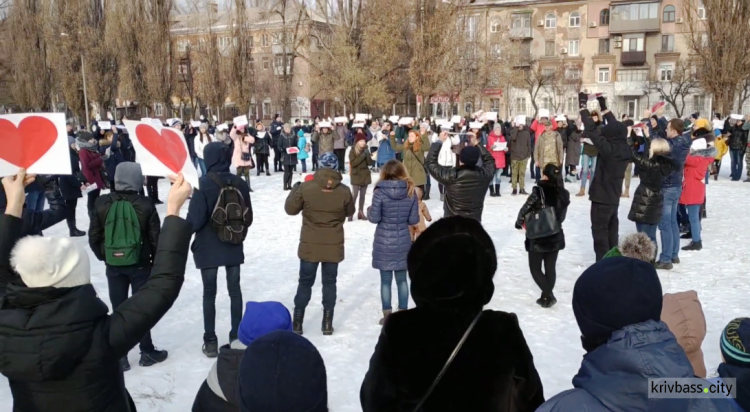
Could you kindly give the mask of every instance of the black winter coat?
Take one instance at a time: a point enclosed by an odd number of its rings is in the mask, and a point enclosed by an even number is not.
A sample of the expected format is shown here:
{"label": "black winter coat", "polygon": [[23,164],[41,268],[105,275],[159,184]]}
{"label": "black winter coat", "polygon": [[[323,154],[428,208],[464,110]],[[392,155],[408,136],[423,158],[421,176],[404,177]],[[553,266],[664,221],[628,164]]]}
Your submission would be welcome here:
{"label": "black winter coat", "polygon": [[239,412],[237,401],[238,397],[237,378],[239,374],[239,368],[244,356],[245,350],[233,349],[228,345],[223,345],[219,350],[217,362],[217,375],[222,394],[227,399],[226,401],[213,392],[205,380],[197,394],[191,412]]}
{"label": "black winter coat", "polygon": [[297,154],[288,154],[286,151],[287,148],[297,148],[298,138],[295,134],[287,135],[282,132],[278,140],[278,147],[281,152],[282,165],[296,166],[297,162]]}
{"label": "black winter coat", "polygon": [[[587,110],[581,110],[581,116],[585,126],[586,135],[594,144],[598,151],[598,156],[596,172],[590,186],[589,198],[591,202],[609,205],[619,205],[625,171],[632,158],[632,153],[627,141],[627,134],[625,126],[622,126],[624,133],[620,136],[606,138],[601,135],[602,128],[598,128]],[[611,111],[603,115],[608,125],[618,123]]]}
{"label": "black winter coat", "polygon": [[[460,412],[534,412],[544,401],[542,384],[535,368],[532,355],[525,340],[515,314],[486,309],[445,374],[423,406],[423,411]],[[451,312],[442,312],[427,308],[418,307],[389,316],[383,328],[361,388],[360,397],[363,412],[412,412],[443,367],[474,316],[467,317]]]}
{"label": "black winter coat", "polygon": [[[270,154],[270,146],[272,143],[272,138],[271,134],[265,131],[258,131],[254,129],[250,129],[249,134],[253,136],[255,140],[253,146],[254,152],[255,154],[268,155]],[[260,136],[262,132],[264,134],[262,139]]]}
{"label": "black winter coat", "polygon": [[[189,204],[187,219],[192,225],[195,238],[191,247],[195,263],[197,269],[212,268],[228,266],[237,266],[244,263],[244,253],[242,244],[233,244],[221,241],[216,231],[211,225],[211,216],[216,205],[221,188],[208,176],[202,176],[199,181],[199,188],[194,191]],[[225,153],[226,147],[222,142],[212,142],[204,148],[204,160],[209,173],[216,173],[223,182],[233,184],[241,193],[249,209],[249,218],[252,223],[252,208],[248,184],[243,179],[229,172],[230,162]]]}
{"label": "black winter coat", "polygon": [[[51,227],[64,220],[67,215],[67,207],[65,201],[61,195],[56,179],[37,176],[35,184],[40,182],[44,187],[45,192],[44,194],[49,207],[41,212],[32,211],[24,206],[22,214],[23,224],[21,237],[32,235],[41,235],[43,231]],[[7,206],[7,200],[4,189],[0,184],[0,214],[4,214]]]}
{"label": "black winter coat", "polygon": [[157,247],[161,225],[158,213],[152,199],[132,191],[114,191],[108,195],[97,197],[94,207],[95,215],[90,217],[89,238],[89,244],[95,256],[101,261],[106,262],[105,255],[105,230],[107,215],[114,201],[125,200],[132,204],[138,218],[143,242],[139,264],[132,267],[117,267],[117,271],[147,267],[151,267]]}
{"label": "black winter coat", "polygon": [[80,160],[77,152],[71,148],[69,151],[70,152],[70,156],[72,175],[62,175],[58,176],[58,183],[62,197],[66,200],[71,200],[81,198],[82,194],[80,188],[83,182],[77,177],[81,175]]}
{"label": "black winter coat", "polygon": [[279,150],[280,146],[279,143],[281,134],[283,131],[283,122],[273,121],[270,126],[269,130],[271,137],[271,144],[274,149]]}
{"label": "black winter coat", "polygon": [[544,194],[544,205],[555,208],[556,216],[561,228],[560,232],[554,235],[548,237],[536,239],[525,239],[525,247],[527,252],[531,252],[546,253],[559,251],[565,249],[565,236],[562,228],[562,224],[565,220],[568,207],[570,203],[570,196],[568,190],[558,188],[555,183],[550,181],[540,180],[539,184],[533,188],[525,203],[520,210],[515,225],[517,229],[521,229],[525,221],[525,216],[534,211],[540,210],[542,205],[542,201],[541,190]]}
{"label": "black winter coat", "polygon": [[495,161],[493,157],[484,146],[478,146],[481,153],[482,167],[445,167],[438,164],[438,155],[443,145],[439,141],[432,144],[425,160],[425,167],[432,177],[445,186],[444,217],[459,215],[481,221],[485,197],[490,181],[492,181],[495,170]]}
{"label": "black winter coat", "polygon": [[[160,319],[170,308],[177,298],[183,283],[191,231],[188,223],[178,217],[166,217],[153,269],[147,283],[108,316],[109,309],[91,284],[70,288],[27,288],[10,284],[6,296],[0,299],[0,372],[8,378],[16,412],[134,412],[135,408],[125,387],[123,374],[119,362]],[[4,259],[8,256],[11,245],[1,242],[0,258]],[[8,217],[0,217],[0,233],[6,234]],[[0,266],[10,265],[8,260],[2,260]]]}
{"label": "black winter coat", "polygon": [[735,150],[746,150],[748,142],[748,132],[745,130],[743,130],[742,124],[736,125],[726,128],[726,132],[730,133],[728,144],[729,148]]}
{"label": "black winter coat", "polygon": [[666,177],[677,169],[671,159],[665,156],[657,155],[649,159],[645,158],[644,155],[649,155],[647,149],[642,155],[633,149],[633,161],[639,172],[640,183],[635,192],[628,217],[632,222],[647,224],[656,224],[660,222],[663,210],[663,200],[662,186]]}

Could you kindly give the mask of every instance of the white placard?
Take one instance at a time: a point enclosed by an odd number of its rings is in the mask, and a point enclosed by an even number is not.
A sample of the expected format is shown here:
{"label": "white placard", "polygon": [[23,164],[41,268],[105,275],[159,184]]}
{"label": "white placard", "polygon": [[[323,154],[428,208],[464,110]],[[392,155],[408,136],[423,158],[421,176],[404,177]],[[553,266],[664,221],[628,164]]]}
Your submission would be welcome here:
{"label": "white placard", "polygon": [[345,116],[341,116],[339,117],[335,117],[334,119],[334,123],[340,124],[344,124],[348,123],[348,118]]}
{"label": "white placard", "polygon": [[399,125],[408,125],[412,123],[413,122],[413,118],[409,117],[402,117],[404,118],[400,118],[398,122]]}
{"label": "white placard", "polygon": [[163,124],[160,119],[159,119],[153,118],[155,119],[151,119],[151,125],[155,127],[163,127]]}
{"label": "white placard", "polygon": [[461,120],[461,116],[456,115],[451,117],[450,121],[455,124],[460,124]]}
{"label": "white placard", "polygon": [[233,120],[234,125],[238,127],[248,125],[249,123],[247,116],[248,115],[243,115],[241,116],[235,117]]}
{"label": "white placard", "polygon": [[200,121],[191,121],[190,124],[193,128],[197,128],[200,127],[201,123]]}
{"label": "white placard", "polygon": [[732,119],[738,120],[742,120],[743,118],[743,116],[739,114],[731,114],[730,117]]}
{"label": "white placard", "polygon": [[527,118],[526,115],[518,115],[515,119],[514,121],[517,126],[520,125],[526,125]]}
{"label": "white placard", "polygon": [[483,125],[484,127],[483,123],[479,122],[470,122],[469,128],[472,129],[482,129]]}
{"label": "white placard", "polygon": [[143,122],[148,123],[150,124],[152,119],[150,118],[141,118],[140,121]]}
{"label": "white placard", "polygon": [[539,118],[548,118],[550,117],[550,113],[548,109],[539,109],[538,119]]}
{"label": "white placard", "polygon": [[391,116],[387,119],[392,123],[397,123],[400,117],[395,115],[393,116]]}
{"label": "white placard", "polygon": [[111,122],[107,121],[99,121],[98,123],[99,127],[103,130],[111,130],[112,126],[111,127]]}
{"label": "white placard", "polygon": [[368,114],[357,113],[354,120],[357,121],[364,121],[368,120]]}
{"label": "white placard", "polygon": [[505,150],[507,147],[507,142],[495,142],[492,147],[492,151],[505,151]]}
{"label": "white placard", "polygon": [[219,124],[216,128],[217,131],[223,131],[228,130],[228,125],[225,123],[221,123],[223,124]]}
{"label": "white placard", "polygon": [[724,130],[724,121],[718,119],[714,119],[712,122],[712,125],[714,129]]}
{"label": "white placard", "polygon": [[361,128],[365,129],[365,123],[355,123],[352,125],[352,129]]}
{"label": "white placard", "polygon": [[68,175],[72,174],[68,144],[68,140],[64,113],[20,113],[0,115],[0,160],[0,177],[15,175],[20,168],[26,168],[28,173],[39,174]]}
{"label": "white placard", "polygon": [[181,171],[185,179],[193,188],[199,188],[198,174],[193,164],[190,160],[189,152],[182,132],[176,129],[158,126],[143,122],[125,120],[124,123],[128,131],[144,176],[163,176],[176,175]]}
{"label": "white placard", "polygon": [[498,113],[496,112],[487,112],[485,115],[487,120],[490,121],[495,121],[495,123],[498,119]]}
{"label": "white placard", "polygon": [[318,125],[319,129],[328,128],[332,128],[332,126],[331,122],[324,121],[320,121]]}

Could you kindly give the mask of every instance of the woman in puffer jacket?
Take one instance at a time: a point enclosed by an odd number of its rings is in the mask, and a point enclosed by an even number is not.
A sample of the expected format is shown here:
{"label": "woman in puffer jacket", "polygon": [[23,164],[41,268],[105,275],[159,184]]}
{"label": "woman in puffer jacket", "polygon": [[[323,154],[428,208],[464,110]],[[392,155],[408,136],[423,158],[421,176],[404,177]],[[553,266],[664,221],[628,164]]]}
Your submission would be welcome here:
{"label": "woman in puffer jacket", "polygon": [[[684,171],[683,188],[679,203],[686,205],[690,223],[692,242],[681,249],[687,251],[698,251],[702,249],[700,210],[705,200],[706,190],[704,179],[709,166],[714,161],[717,151],[713,146],[714,134],[707,129],[700,128],[693,132],[693,142],[686,160]],[[710,139],[711,145],[707,144]]]}
{"label": "woman in puffer jacket", "polygon": [[663,201],[662,186],[664,179],[672,173],[676,167],[669,157],[670,145],[665,139],[656,138],[651,141],[648,149],[641,153],[634,149],[633,141],[629,134],[628,143],[632,152],[634,165],[639,169],[640,183],[634,193],[628,219],[636,223],[636,231],[645,233],[656,245],[656,230],[662,216],[663,208]]}
{"label": "woman in puffer jacket", "polygon": [[370,222],[377,224],[373,245],[373,268],[380,270],[381,278],[381,295],[383,314],[380,324],[392,313],[391,298],[391,285],[395,274],[398,292],[398,310],[404,310],[408,308],[409,291],[407,281],[407,257],[413,241],[408,227],[419,224],[419,202],[414,190],[415,186],[402,163],[393,158],[383,166],[379,181],[376,185],[373,193],[372,204],[368,213],[368,218]]}

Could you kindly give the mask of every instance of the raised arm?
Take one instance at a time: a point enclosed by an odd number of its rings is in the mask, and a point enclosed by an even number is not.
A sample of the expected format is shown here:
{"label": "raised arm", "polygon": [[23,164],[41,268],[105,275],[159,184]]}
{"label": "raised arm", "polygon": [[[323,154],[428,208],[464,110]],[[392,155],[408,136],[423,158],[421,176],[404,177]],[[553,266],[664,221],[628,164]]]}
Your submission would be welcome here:
{"label": "raised arm", "polygon": [[442,184],[450,184],[453,180],[454,173],[453,172],[453,168],[442,166],[438,164],[438,156],[443,144],[442,142],[436,142],[431,145],[425,161],[425,167],[432,177]]}

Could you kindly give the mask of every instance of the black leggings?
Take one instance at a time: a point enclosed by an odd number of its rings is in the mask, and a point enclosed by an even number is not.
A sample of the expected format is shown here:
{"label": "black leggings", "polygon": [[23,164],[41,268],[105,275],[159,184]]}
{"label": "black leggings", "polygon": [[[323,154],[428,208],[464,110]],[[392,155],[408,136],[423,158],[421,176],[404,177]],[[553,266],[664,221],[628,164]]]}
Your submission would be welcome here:
{"label": "black leggings", "polygon": [[[558,251],[544,253],[528,251],[529,259],[529,266],[531,274],[538,287],[542,290],[543,296],[547,297],[552,295],[554,286],[556,281],[556,263],[558,255]],[[542,270],[542,262],[544,265],[544,273]]]}
{"label": "black leggings", "polygon": [[334,149],[334,153],[337,157],[338,161],[338,171],[342,173],[345,173],[345,157],[346,149]]}
{"label": "black leggings", "polygon": [[283,165],[284,171],[283,179],[284,189],[291,189],[293,170],[294,166],[292,165]]}
{"label": "black leggings", "polygon": [[76,224],[76,211],[78,200],[78,198],[74,198],[72,199],[66,199],[65,201],[67,210],[66,211],[66,220],[68,228],[71,233],[77,229]]}
{"label": "black leggings", "polygon": [[90,216],[91,216],[93,211],[94,211],[94,205],[96,200],[100,195],[101,189],[97,189],[90,191],[87,195],[88,199],[87,200],[87,207],[89,215]]}
{"label": "black leggings", "polygon": [[151,176],[146,176],[146,188],[148,195],[153,201],[159,201],[158,184],[159,177]]}
{"label": "black leggings", "polygon": [[256,153],[256,163],[257,173],[258,177],[263,171],[268,172],[269,170],[268,155],[266,154],[262,154]]}
{"label": "black leggings", "polygon": [[279,149],[275,148],[273,149],[274,153],[274,159],[273,164],[274,162],[274,170],[277,171],[282,171],[284,168],[282,162],[282,153]]}

